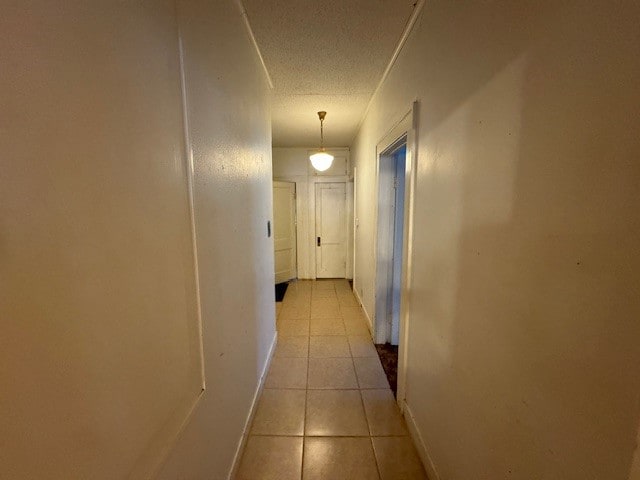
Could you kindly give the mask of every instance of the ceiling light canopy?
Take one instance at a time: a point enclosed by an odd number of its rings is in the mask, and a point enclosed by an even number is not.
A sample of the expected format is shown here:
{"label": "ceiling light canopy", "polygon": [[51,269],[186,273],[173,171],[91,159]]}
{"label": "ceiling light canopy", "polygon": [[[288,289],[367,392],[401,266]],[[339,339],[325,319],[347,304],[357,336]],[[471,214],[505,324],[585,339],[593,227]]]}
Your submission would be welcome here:
{"label": "ceiling light canopy", "polygon": [[334,157],[325,151],[323,144],[323,122],[326,115],[325,111],[318,112],[318,116],[320,120],[320,147],[317,153],[310,155],[310,160],[313,167],[318,171],[325,171],[331,167]]}

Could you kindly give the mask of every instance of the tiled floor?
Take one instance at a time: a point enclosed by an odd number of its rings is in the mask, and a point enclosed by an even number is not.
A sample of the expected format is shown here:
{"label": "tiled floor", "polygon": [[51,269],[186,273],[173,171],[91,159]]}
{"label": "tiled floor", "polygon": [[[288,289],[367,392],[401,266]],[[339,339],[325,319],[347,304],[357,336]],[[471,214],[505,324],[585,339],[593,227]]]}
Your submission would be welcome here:
{"label": "tiled floor", "polygon": [[278,343],[236,478],[240,480],[313,480],[319,479],[341,480],[402,480],[427,479],[398,409],[372,342],[364,316],[346,280],[295,281],[288,288],[283,302],[277,304]]}

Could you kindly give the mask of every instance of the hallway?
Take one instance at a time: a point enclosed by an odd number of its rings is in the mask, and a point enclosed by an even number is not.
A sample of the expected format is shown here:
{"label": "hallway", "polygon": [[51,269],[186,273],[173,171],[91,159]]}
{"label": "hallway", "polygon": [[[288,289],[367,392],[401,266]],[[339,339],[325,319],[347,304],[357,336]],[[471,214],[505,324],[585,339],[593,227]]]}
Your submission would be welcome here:
{"label": "hallway", "polygon": [[[640,480],[640,0],[430,2],[423,0],[164,0],[88,2],[79,0],[0,0],[0,173],[0,478],[15,480],[425,479],[434,480]],[[388,315],[402,349],[399,403],[394,399],[372,344],[388,340]],[[295,278],[281,304],[274,307],[274,284]],[[276,202],[287,209],[286,236],[277,229]],[[323,171],[310,159],[320,152],[334,157]],[[393,155],[399,145],[407,146],[403,169]],[[387,284],[399,285],[389,309]],[[274,196],[274,182],[281,182],[286,195]]]}
{"label": "hallway", "polygon": [[370,337],[365,318],[346,280],[293,281],[288,288],[283,303],[276,303],[278,342],[236,478],[240,480],[287,479],[383,479],[426,479],[425,474],[401,416]]}

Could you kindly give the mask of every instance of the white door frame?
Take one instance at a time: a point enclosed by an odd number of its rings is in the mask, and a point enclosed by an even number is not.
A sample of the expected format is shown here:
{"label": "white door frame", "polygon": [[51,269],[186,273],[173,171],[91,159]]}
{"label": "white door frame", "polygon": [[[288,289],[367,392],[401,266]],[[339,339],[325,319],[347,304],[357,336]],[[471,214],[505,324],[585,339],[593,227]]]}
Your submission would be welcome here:
{"label": "white door frame", "polygon": [[381,262],[384,252],[379,251],[379,247],[387,247],[384,243],[380,244],[378,237],[379,217],[378,199],[380,188],[380,158],[385,151],[397,144],[402,138],[406,137],[405,189],[404,206],[402,269],[400,303],[400,324],[398,365],[397,402],[401,410],[404,411],[406,387],[407,352],[410,325],[409,308],[412,273],[412,259],[414,202],[417,159],[417,136],[418,102],[414,102],[411,108],[402,119],[393,126],[377,145],[376,150],[376,199],[374,219],[375,226],[374,251],[376,255],[376,261],[374,266],[376,283],[375,298],[375,312],[372,324],[374,340],[378,343],[386,341],[386,315],[379,314],[379,308],[386,312],[386,301],[389,284],[389,277]]}
{"label": "white door frame", "polygon": [[300,234],[304,235],[305,229],[305,216],[303,215],[305,204],[301,202],[301,198],[305,198],[307,186],[306,178],[302,181],[300,177],[292,176],[279,176],[273,178],[273,182],[277,181],[295,183],[295,202],[296,216],[294,224],[295,228],[296,254],[296,278],[299,278],[300,273],[301,257],[304,253],[301,242],[304,242],[304,237]]}
{"label": "white door frame", "polygon": [[[293,243],[290,261],[293,267],[293,275],[292,279],[296,279],[298,276],[298,255],[297,251],[298,247],[297,211],[297,185],[295,181],[287,180],[277,180],[273,179],[272,183],[274,190],[277,184],[282,184],[284,183],[293,185],[293,198],[290,205],[291,215]],[[272,225],[273,236],[275,245],[275,225]],[[275,222],[275,210],[272,215]]]}
{"label": "white door frame", "polygon": [[[345,204],[345,229],[346,233],[350,227],[350,204],[350,195],[354,195],[353,188],[347,176],[329,176],[321,177],[313,177],[309,184],[308,206],[309,210],[310,225],[314,227],[309,229],[311,234],[310,238],[312,245],[310,252],[310,267],[313,274],[313,278],[317,279],[316,256],[315,240],[316,242],[315,221],[316,207],[315,196],[316,184],[321,183],[344,183],[346,195]],[[349,256],[349,238],[347,235],[346,249],[347,247],[346,257],[348,262]]]}
{"label": "white door frame", "polygon": [[309,198],[313,197],[313,226],[314,224],[313,233],[314,245],[313,249],[314,255],[314,266],[315,278],[318,279],[317,256],[318,250],[316,247],[316,238],[318,237],[317,226],[317,202],[316,204],[317,188],[319,184],[343,184],[345,193],[344,202],[344,212],[343,225],[345,228],[345,279],[347,276],[347,263],[349,260],[349,226],[350,222],[349,207],[350,202],[348,200],[350,182],[343,180],[331,181],[327,180],[335,177],[326,177],[321,180],[313,182],[313,193]]}

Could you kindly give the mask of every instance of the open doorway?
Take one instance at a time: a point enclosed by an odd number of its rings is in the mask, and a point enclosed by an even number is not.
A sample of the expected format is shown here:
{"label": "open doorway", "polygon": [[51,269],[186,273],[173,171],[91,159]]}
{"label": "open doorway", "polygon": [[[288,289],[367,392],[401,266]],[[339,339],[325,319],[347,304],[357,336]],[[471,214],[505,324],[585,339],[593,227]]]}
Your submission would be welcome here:
{"label": "open doorway", "polygon": [[295,182],[273,181],[273,226],[274,248],[275,283],[275,296],[276,302],[282,302],[289,280],[296,278],[297,274],[296,252],[297,244],[296,217],[296,207],[295,203],[296,193],[296,187]]}
{"label": "open doorway", "polygon": [[404,135],[379,155],[378,198],[378,245],[376,316],[376,348],[393,393],[397,393],[397,378],[400,320],[401,288],[403,249],[406,148],[406,135]]}
{"label": "open doorway", "polygon": [[399,345],[400,301],[402,270],[404,217],[405,171],[406,159],[406,134],[379,155],[378,236],[378,287],[376,303],[376,343],[388,343],[395,346]]}
{"label": "open doorway", "polygon": [[392,388],[397,379],[397,399],[401,410],[404,404],[406,352],[409,323],[408,292],[410,287],[411,265],[413,190],[416,157],[415,152],[417,103],[390,131],[377,145],[377,169],[376,238],[375,311],[373,325],[374,342]]}

